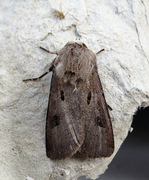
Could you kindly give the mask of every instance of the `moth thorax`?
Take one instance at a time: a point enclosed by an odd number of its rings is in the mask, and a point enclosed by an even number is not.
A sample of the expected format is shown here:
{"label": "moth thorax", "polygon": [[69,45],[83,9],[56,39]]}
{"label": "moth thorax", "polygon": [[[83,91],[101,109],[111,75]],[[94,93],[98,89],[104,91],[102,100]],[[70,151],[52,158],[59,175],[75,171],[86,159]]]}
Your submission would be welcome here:
{"label": "moth thorax", "polygon": [[75,84],[74,83],[76,79],[76,73],[72,71],[65,71],[63,76],[64,82],[70,82],[71,84]]}

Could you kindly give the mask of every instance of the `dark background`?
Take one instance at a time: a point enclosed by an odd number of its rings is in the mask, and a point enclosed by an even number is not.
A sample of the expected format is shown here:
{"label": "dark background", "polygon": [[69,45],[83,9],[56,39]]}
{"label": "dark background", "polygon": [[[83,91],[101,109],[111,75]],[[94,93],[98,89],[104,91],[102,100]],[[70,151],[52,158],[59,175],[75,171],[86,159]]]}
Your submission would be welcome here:
{"label": "dark background", "polygon": [[[132,132],[128,134],[128,136],[124,142],[116,155],[113,160],[104,174],[100,176],[97,180],[149,180],[149,107],[145,107],[147,108],[139,108],[133,118],[133,122],[131,126],[132,128],[133,126],[133,130]],[[80,180],[91,180],[84,177],[81,177],[77,179]]]}

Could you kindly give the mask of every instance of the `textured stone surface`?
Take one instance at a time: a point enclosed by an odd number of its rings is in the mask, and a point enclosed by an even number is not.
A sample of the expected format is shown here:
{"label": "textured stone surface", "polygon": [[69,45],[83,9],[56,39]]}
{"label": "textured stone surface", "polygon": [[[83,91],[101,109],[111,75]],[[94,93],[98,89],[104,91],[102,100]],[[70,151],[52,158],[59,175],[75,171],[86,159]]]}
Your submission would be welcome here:
{"label": "textured stone surface", "polygon": [[[149,27],[148,23],[149,19],[149,3],[147,0],[137,1],[133,0],[127,1],[123,0],[101,1],[94,0],[90,1],[85,1],[81,0],[75,1],[70,0],[60,1],[45,1],[39,0],[23,1],[8,0],[0,3],[0,83],[0,157],[0,179],[10,180],[33,179],[39,180],[50,179],[58,179],[71,180],[83,175],[94,179],[104,172],[114,155],[109,158],[82,161],[71,159],[72,158],[59,161],[52,161],[46,157],[45,144],[45,122],[51,74],[48,75],[40,81],[36,82],[23,83],[22,80],[28,78],[37,77],[47,70],[50,63],[54,59],[55,55],[51,55],[39,49],[39,44],[52,51],[58,50],[64,46],[68,41],[75,41],[76,38],[82,40],[92,51],[97,52],[104,47],[105,51],[97,56],[97,60],[99,69],[99,73],[103,86],[107,103],[112,107],[113,111],[110,111],[113,126],[115,141],[115,154],[127,135],[132,121],[132,117],[138,106],[147,105],[149,101],[149,52],[148,48],[149,36]],[[65,19],[60,19],[52,14],[51,7],[64,12]]]}

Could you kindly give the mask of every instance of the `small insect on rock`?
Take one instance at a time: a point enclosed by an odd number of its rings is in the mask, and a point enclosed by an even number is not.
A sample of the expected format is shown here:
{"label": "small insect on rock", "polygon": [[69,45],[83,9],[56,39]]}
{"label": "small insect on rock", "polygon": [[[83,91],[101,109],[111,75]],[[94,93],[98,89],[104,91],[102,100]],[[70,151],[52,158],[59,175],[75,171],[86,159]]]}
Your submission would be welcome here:
{"label": "small insect on rock", "polygon": [[64,13],[53,8],[51,8],[51,11],[54,15],[55,16],[61,19],[64,19],[65,17],[65,15],[63,14]]}
{"label": "small insect on rock", "polygon": [[114,150],[114,143],[113,132],[109,114],[102,87],[98,74],[97,66],[96,61],[96,55],[90,50],[87,47],[84,43],[68,42],[57,54],[57,58],[53,61],[50,67],[48,72],[45,73],[38,78],[23,80],[26,81],[35,80],[39,79],[51,71],[53,72],[50,91],[49,100],[46,123],[46,148],[47,156],[51,159],[63,159],[68,157],[87,158],[92,158],[107,157],[111,156]]}

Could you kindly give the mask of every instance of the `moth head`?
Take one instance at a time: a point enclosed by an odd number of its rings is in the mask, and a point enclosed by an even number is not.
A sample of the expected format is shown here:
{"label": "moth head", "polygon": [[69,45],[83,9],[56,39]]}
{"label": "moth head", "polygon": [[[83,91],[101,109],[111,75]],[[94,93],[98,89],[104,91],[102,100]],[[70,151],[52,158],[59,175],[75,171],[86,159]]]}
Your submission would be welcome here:
{"label": "moth head", "polygon": [[77,44],[82,47],[86,47],[87,48],[86,44],[80,41],[75,41],[77,42],[71,41],[69,41],[65,46],[76,44]]}

